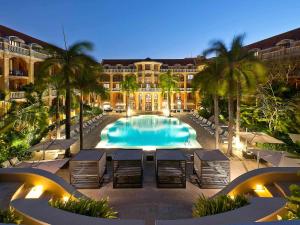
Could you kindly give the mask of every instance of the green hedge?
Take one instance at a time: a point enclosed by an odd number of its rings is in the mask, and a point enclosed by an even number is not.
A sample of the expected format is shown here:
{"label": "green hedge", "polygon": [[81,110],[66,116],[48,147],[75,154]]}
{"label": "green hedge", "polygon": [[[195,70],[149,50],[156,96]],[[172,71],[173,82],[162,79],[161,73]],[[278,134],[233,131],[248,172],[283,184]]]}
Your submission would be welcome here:
{"label": "green hedge", "polygon": [[84,199],[82,198],[78,199],[74,199],[70,198],[66,201],[65,201],[61,199],[56,200],[52,200],[48,203],[53,207],[67,211],[78,214],[87,216],[103,218],[108,218],[110,219],[117,218],[117,212],[113,211],[113,208],[109,206],[109,204],[108,199],[102,199],[99,201],[94,200],[90,199]]}
{"label": "green hedge", "polygon": [[0,223],[6,223],[17,224],[21,224],[22,222],[22,218],[19,217],[15,215],[14,210],[10,209],[6,210],[0,210]]}
{"label": "green hedge", "polygon": [[224,195],[218,196],[214,198],[207,198],[203,195],[200,195],[193,207],[193,216],[196,217],[202,217],[216,214],[225,212],[236,209],[249,204],[249,200],[244,196],[242,195],[238,195],[233,198],[229,197],[230,196]]}

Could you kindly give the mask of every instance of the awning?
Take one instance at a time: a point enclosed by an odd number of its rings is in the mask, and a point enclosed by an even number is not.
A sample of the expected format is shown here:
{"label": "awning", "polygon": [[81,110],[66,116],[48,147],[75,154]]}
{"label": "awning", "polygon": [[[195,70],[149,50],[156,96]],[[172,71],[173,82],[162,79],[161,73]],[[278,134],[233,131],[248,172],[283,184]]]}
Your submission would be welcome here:
{"label": "awning", "polygon": [[293,143],[300,142],[300,134],[293,134],[289,133],[289,136],[293,142]]}
{"label": "awning", "polygon": [[280,166],[280,165],[282,161],[285,156],[285,152],[275,151],[271,150],[267,150],[251,149],[250,151],[257,156],[257,157],[262,159],[272,164],[272,165],[277,167]]}
{"label": "awning", "polygon": [[75,139],[53,139],[55,140],[50,140],[43,142],[37,144],[33,146],[29,149],[30,152],[39,151],[57,150],[65,150],[71,147],[76,141]]}
{"label": "awning", "polygon": [[239,132],[240,137],[244,139],[248,142],[252,144],[253,143],[264,143],[277,144],[281,144],[285,143],[265,133],[261,132]]}
{"label": "awning", "polygon": [[25,41],[20,38],[16,36],[9,36],[9,40],[21,43],[23,43],[24,45]]}

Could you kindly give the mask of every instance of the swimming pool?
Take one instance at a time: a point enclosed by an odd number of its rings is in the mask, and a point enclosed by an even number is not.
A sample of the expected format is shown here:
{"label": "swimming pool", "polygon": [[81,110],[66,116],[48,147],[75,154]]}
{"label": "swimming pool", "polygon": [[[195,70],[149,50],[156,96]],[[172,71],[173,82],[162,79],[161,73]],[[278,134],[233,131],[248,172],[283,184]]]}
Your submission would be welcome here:
{"label": "swimming pool", "polygon": [[196,138],[196,132],[192,127],[176,118],[170,118],[162,116],[152,115],[143,115],[139,116],[135,116],[127,118],[122,118],[113,123],[106,126],[101,133],[101,140],[96,147],[103,148],[115,147],[130,148],[142,148],[146,149],[159,148],[197,148],[201,147]]}

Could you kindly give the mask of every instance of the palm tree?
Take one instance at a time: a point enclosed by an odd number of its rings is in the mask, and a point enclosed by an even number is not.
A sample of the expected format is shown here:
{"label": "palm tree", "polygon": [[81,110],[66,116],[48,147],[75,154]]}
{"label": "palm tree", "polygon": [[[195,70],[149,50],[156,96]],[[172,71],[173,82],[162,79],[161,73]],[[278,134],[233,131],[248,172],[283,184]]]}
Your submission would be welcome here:
{"label": "palm tree", "polygon": [[197,73],[192,82],[193,86],[195,90],[201,90],[213,96],[214,106],[214,112],[215,134],[215,148],[218,149],[219,147],[219,129],[220,131],[219,124],[219,96],[223,95],[222,90],[221,84],[222,80],[223,65],[221,61],[217,58],[215,58],[207,64],[205,68],[201,71]]}
{"label": "palm tree", "polygon": [[126,76],[124,80],[121,83],[121,90],[126,93],[126,117],[128,117],[129,103],[129,97],[130,93],[134,93],[138,88],[139,87],[137,81],[136,83],[136,79],[135,75],[128,75],[130,76]]}
{"label": "palm tree", "polygon": [[228,99],[228,104],[229,124],[228,129],[229,133],[228,140],[228,149],[227,153],[231,155],[232,153],[233,128],[234,124],[234,98],[237,97],[237,112],[236,131],[238,136],[240,124],[240,104],[241,88],[249,89],[255,86],[261,79],[265,74],[262,66],[260,62],[254,57],[253,53],[249,52],[243,46],[244,35],[239,35],[234,37],[229,48],[221,41],[216,41],[212,43],[211,48],[205,51],[205,55],[212,53],[215,53],[218,58],[224,63],[223,75],[224,77],[222,86],[226,87]]}
{"label": "palm tree", "polygon": [[60,70],[54,66],[46,62],[46,64],[42,63],[37,72],[37,74],[35,84],[40,87],[44,87],[44,89],[46,89],[48,85],[49,95],[50,100],[51,98],[51,89],[54,88],[56,92],[55,107],[55,116],[56,138],[60,138],[60,98],[64,89],[65,88],[64,83],[63,77]]}
{"label": "palm tree", "polygon": [[77,71],[77,72],[73,81],[72,84],[73,87],[79,90],[80,94],[79,98],[80,106],[80,114],[79,118],[80,132],[80,149],[83,149],[83,99],[85,94],[89,95],[90,93],[94,93],[98,94],[102,97],[104,97],[106,93],[106,91],[104,87],[99,83],[99,76],[101,69],[101,68],[97,62],[88,60],[81,64],[81,69]]}
{"label": "palm tree", "polygon": [[168,109],[168,116],[171,117],[171,93],[175,91],[178,91],[178,87],[179,77],[177,76],[173,76],[173,75],[170,70],[167,71],[169,72],[160,74],[159,79],[159,85],[162,89],[162,93],[164,94],[167,93]]}
{"label": "palm tree", "polygon": [[[69,46],[65,43],[65,50],[57,47],[49,47],[48,51],[50,52],[51,56],[44,61],[43,63],[45,67],[49,67],[54,66],[59,69],[58,73],[62,75],[62,81],[65,87],[65,114],[66,118],[65,127],[65,131],[66,139],[70,139],[71,119],[71,85],[77,71],[80,70],[80,64],[86,60],[91,60],[91,57],[86,54],[93,49],[93,45],[89,42],[79,42]],[[69,156],[69,151],[67,151],[65,155]]]}

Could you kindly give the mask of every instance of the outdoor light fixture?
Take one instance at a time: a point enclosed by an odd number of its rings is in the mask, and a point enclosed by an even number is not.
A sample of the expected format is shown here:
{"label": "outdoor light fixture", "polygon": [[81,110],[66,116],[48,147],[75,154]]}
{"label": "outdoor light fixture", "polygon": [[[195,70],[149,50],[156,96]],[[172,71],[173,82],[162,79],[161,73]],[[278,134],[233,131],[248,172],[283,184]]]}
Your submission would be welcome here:
{"label": "outdoor light fixture", "polygon": [[38,186],[34,186],[25,197],[27,199],[36,199],[40,197],[43,193],[44,192],[43,187],[42,185],[36,185]]}
{"label": "outdoor light fixture", "polygon": [[256,184],[254,191],[259,197],[273,197],[271,193],[266,189],[266,187],[260,184]]}
{"label": "outdoor light fixture", "polygon": [[165,116],[169,116],[169,109],[168,108],[164,108],[163,111],[163,115]]}
{"label": "outdoor light fixture", "polygon": [[241,150],[245,149],[245,147],[244,143],[239,140],[239,138],[235,137],[234,138],[234,143],[237,150]]}
{"label": "outdoor light fixture", "polygon": [[66,195],[62,197],[63,202],[67,202],[70,198],[71,197]]}
{"label": "outdoor light fixture", "polygon": [[127,113],[128,116],[131,116],[131,112],[132,112],[130,108],[128,108]]}

